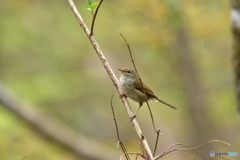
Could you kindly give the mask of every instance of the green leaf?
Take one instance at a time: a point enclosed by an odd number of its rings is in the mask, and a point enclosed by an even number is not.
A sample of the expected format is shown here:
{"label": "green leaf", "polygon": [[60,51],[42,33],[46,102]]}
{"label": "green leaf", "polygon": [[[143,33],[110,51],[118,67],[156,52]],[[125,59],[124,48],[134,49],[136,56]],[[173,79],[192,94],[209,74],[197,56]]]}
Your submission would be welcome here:
{"label": "green leaf", "polygon": [[95,2],[91,4],[90,7],[93,11],[97,6],[98,6],[99,2]]}
{"label": "green leaf", "polygon": [[90,6],[91,6],[92,3],[91,0],[88,0],[89,7]]}
{"label": "green leaf", "polygon": [[83,11],[91,11],[93,9],[89,8],[84,8]]}

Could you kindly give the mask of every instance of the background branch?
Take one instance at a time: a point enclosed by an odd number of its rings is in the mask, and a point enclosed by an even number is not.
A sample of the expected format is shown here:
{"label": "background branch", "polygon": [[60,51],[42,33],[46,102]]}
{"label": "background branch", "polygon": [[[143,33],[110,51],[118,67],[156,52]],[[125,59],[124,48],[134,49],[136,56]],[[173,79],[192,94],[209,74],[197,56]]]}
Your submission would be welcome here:
{"label": "background branch", "polygon": [[[19,100],[7,87],[0,83],[0,104],[7,109],[11,111],[19,117],[24,120],[34,128],[37,133],[53,140],[62,146],[66,147],[69,150],[74,153],[79,157],[84,158],[91,160],[111,160],[116,157],[118,153],[109,147],[102,143],[93,140],[88,138],[80,133],[75,131],[55,118],[49,116],[45,113],[35,109],[40,107],[37,107],[30,104],[24,103]],[[106,149],[112,154],[106,154],[102,155]],[[91,148],[91,150],[88,149]]]}

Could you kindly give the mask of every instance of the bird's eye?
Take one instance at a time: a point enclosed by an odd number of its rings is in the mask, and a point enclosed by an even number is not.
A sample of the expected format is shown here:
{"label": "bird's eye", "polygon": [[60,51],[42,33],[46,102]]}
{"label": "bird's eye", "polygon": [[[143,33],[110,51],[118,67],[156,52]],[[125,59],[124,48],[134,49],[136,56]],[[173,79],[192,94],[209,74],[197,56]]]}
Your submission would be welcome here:
{"label": "bird's eye", "polygon": [[127,73],[132,73],[129,71],[127,71]]}

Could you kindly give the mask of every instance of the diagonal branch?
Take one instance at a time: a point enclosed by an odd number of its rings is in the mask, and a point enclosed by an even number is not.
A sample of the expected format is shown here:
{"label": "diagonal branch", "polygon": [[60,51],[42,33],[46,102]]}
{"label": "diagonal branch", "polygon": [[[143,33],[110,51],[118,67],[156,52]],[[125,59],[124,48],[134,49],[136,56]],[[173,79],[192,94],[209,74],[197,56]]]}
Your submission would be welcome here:
{"label": "diagonal branch", "polygon": [[[84,22],[73,1],[71,0],[67,0],[70,6],[80,25],[88,37],[98,56],[112,81],[116,88],[119,94],[123,94],[122,90],[114,73],[107,60],[94,37],[90,35],[90,32],[88,28]],[[136,119],[133,119],[132,122],[131,122],[140,140],[144,147],[144,149],[149,159],[149,160],[153,160],[154,159],[151,151],[145,136],[142,136],[142,131]],[[126,98],[125,97],[121,97],[121,99],[127,112],[129,117],[133,117],[133,113]]]}

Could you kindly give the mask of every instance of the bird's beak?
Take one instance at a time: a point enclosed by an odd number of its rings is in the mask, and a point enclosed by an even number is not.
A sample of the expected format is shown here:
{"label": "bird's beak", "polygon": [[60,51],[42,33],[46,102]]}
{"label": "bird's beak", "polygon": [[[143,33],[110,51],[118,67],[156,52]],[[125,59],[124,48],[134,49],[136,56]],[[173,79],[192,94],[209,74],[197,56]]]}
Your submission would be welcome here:
{"label": "bird's beak", "polygon": [[122,72],[125,70],[119,69],[118,70]]}

